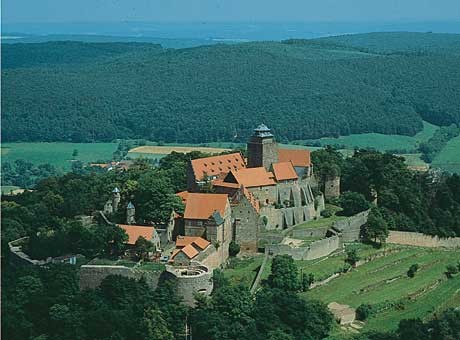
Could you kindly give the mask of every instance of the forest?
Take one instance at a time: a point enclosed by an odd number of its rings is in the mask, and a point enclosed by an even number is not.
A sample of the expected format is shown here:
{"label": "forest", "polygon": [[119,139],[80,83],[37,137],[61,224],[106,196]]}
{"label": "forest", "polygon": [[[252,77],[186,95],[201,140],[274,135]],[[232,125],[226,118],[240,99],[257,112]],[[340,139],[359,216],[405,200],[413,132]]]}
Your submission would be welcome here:
{"label": "forest", "polygon": [[312,40],[291,40],[280,42],[256,42],[227,45],[221,44],[182,49],[164,49],[152,44],[50,42],[45,44],[5,44],[2,49],[4,60],[2,102],[4,141],[65,141],[78,142],[111,141],[117,138],[130,139],[145,139],[166,142],[246,141],[254,126],[262,122],[269,125],[282,142],[373,132],[388,134],[413,135],[422,129],[422,119],[434,124],[444,126],[460,123],[459,86],[460,72],[459,35],[400,33],[383,33],[376,35],[361,35]]}

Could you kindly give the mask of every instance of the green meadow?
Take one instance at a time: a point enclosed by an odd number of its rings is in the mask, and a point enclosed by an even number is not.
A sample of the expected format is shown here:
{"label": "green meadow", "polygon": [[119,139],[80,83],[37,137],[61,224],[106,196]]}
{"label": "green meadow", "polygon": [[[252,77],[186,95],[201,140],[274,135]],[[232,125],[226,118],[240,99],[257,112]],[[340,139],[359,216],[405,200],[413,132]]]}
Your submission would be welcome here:
{"label": "green meadow", "polygon": [[449,141],[447,144],[435,158],[432,163],[432,167],[440,168],[446,171],[453,172],[460,174],[460,136],[457,136]]}
{"label": "green meadow", "polygon": [[[118,144],[114,143],[74,143],[55,142],[51,143],[2,143],[1,150],[2,161],[14,161],[18,159],[23,159],[37,165],[47,163],[65,171],[71,170],[72,159],[81,161],[85,163],[101,161],[111,161],[113,152],[117,149]],[[74,150],[78,150],[78,155],[75,157],[72,156]]]}
{"label": "green meadow", "polygon": [[423,130],[418,133],[414,136],[392,135],[387,135],[375,133],[359,134],[354,134],[346,136],[341,136],[338,138],[323,138],[315,140],[323,146],[328,145],[337,145],[341,147],[343,146],[347,149],[362,148],[373,148],[379,151],[394,151],[398,150],[404,152],[411,152],[417,149],[418,145],[422,142],[426,141],[433,136],[434,132],[438,129],[438,127],[427,122],[423,122]]}

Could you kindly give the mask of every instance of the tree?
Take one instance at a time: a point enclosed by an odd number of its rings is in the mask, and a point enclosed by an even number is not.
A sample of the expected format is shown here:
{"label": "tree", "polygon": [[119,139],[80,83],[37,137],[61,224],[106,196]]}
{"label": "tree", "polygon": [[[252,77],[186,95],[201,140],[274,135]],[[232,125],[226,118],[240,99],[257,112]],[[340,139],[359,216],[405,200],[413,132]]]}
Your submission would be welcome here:
{"label": "tree", "polygon": [[141,336],[141,339],[150,340],[174,340],[173,332],[168,328],[168,324],[164,319],[163,315],[161,311],[157,309],[149,308],[144,312],[144,316],[141,320],[141,326],[142,332],[140,332]]}
{"label": "tree", "polygon": [[288,291],[296,291],[300,289],[300,284],[299,280],[298,269],[293,260],[291,256],[287,255],[278,255],[273,258],[271,270],[271,273],[268,278],[268,285],[272,288],[276,288]]}
{"label": "tree", "polygon": [[142,236],[139,236],[135,243],[135,250],[138,258],[143,260],[147,257],[149,252],[153,252],[156,250],[155,247],[152,242],[146,239]]}
{"label": "tree", "polygon": [[347,253],[347,258],[346,256],[345,262],[349,264],[354,267],[356,266],[356,264],[360,259],[359,254],[358,256],[357,250],[353,248],[354,249],[348,249],[346,253]]}
{"label": "tree", "polygon": [[372,306],[369,304],[361,304],[356,310],[356,318],[361,321],[364,321],[371,315],[372,311]]}
{"label": "tree", "polygon": [[72,153],[72,158],[75,159],[78,155],[79,153],[77,149],[74,149]]}
{"label": "tree", "polygon": [[311,273],[306,274],[302,273],[302,279],[301,283],[302,287],[302,291],[307,291],[313,283],[314,281],[314,275],[315,274]]}
{"label": "tree", "polygon": [[232,240],[229,245],[229,254],[231,257],[235,257],[240,251],[240,245],[236,243],[236,242]]}
{"label": "tree", "polygon": [[377,241],[381,244],[383,244],[388,236],[389,233],[388,228],[388,224],[381,213],[379,208],[373,207],[369,213],[367,223],[363,226],[362,235],[364,240],[369,242],[370,241],[377,242]]}
{"label": "tree", "polygon": [[363,211],[369,209],[370,204],[362,194],[355,192],[346,192],[341,195],[340,200],[340,204],[343,209],[341,213],[346,216],[351,216]]}
{"label": "tree", "polygon": [[409,278],[413,278],[414,277],[416,272],[418,271],[419,267],[419,265],[417,264],[412,264],[409,269],[407,273],[407,275]]}
{"label": "tree", "polygon": [[458,266],[451,264],[446,267],[446,271],[445,273],[448,278],[452,278],[453,276],[459,272]]}

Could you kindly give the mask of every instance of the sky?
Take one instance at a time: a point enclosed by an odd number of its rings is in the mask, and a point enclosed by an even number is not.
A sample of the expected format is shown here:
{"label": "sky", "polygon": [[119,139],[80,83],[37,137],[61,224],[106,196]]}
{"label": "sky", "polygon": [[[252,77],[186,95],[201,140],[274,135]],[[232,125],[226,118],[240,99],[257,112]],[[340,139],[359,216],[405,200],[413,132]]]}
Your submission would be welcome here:
{"label": "sky", "polygon": [[336,21],[347,22],[363,21],[367,22],[382,21],[460,21],[460,0],[2,0],[2,23],[54,23],[95,22],[144,21],[161,22],[267,22],[274,21],[294,22]]}

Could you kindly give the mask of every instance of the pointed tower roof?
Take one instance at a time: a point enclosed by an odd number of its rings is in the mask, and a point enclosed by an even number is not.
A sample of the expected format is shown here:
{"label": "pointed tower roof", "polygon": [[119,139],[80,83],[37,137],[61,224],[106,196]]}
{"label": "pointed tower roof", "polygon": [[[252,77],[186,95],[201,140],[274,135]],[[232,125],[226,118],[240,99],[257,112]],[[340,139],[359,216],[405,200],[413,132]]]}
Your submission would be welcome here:
{"label": "pointed tower roof", "polygon": [[135,209],[135,207],[131,201],[130,201],[127,206],[127,209]]}
{"label": "pointed tower roof", "polygon": [[264,124],[263,123],[258,126],[258,127],[254,129],[254,136],[261,137],[273,137],[273,134],[272,134],[270,129]]}
{"label": "pointed tower roof", "polygon": [[113,193],[120,193],[120,191],[118,187],[115,187],[112,192]]}

